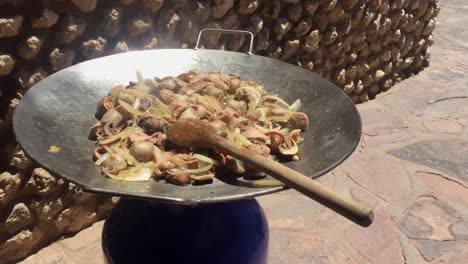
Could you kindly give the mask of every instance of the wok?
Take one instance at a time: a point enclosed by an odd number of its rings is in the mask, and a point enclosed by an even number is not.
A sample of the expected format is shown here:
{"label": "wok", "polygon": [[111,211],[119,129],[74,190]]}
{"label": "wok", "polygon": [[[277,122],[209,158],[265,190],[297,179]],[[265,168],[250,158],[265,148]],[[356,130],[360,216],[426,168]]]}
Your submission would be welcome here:
{"label": "wok", "polygon": [[[243,80],[253,80],[263,85],[266,91],[272,94],[277,94],[289,103],[299,98],[302,103],[301,111],[307,113],[311,121],[310,128],[303,133],[304,141],[300,146],[299,156],[303,159],[284,164],[315,179],[330,171],[344,161],[355,149],[360,139],[361,127],[360,117],[354,105],[347,95],[336,86],[325,79],[305,69],[270,58],[249,54],[216,50],[160,49],[156,50],[137,51],[104,57],[77,64],[53,74],[41,81],[26,93],[16,108],[13,118],[13,127],[19,144],[32,159],[55,174],[82,187],[85,191],[127,197],[140,198],[179,203],[190,205],[244,199],[284,190],[288,187],[248,187],[236,181],[218,179],[212,184],[182,187],[151,180],[147,182],[121,182],[103,176],[92,160],[94,142],[87,138],[89,129],[97,121],[94,116],[98,101],[107,94],[109,89],[118,84],[126,84],[131,80],[136,80],[135,70],[139,69],[145,77],[162,77],[176,75],[192,69],[197,69],[203,73],[214,71],[240,76]],[[61,148],[57,154],[48,151],[52,145]]]}

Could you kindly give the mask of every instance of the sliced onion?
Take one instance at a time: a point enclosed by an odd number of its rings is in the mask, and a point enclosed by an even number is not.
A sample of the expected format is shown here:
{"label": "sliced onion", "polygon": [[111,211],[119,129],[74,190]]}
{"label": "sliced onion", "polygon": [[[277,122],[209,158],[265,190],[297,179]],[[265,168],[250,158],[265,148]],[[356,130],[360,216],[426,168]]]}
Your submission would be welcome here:
{"label": "sliced onion", "polygon": [[138,166],[140,167],[129,168],[131,169],[124,170],[115,175],[109,173],[104,170],[102,171],[109,177],[117,180],[126,181],[147,181],[152,178],[153,172],[152,168],[148,167],[144,167]]}
{"label": "sliced onion", "polygon": [[258,121],[264,122],[266,121],[267,109],[265,108],[257,108],[257,111],[261,112],[260,113],[260,118],[259,116]]}
{"label": "sliced onion", "polygon": [[271,116],[266,118],[267,121],[280,122],[287,122],[289,120],[290,116],[288,115],[284,116]]}
{"label": "sliced onion", "polygon": [[180,167],[184,167],[186,164],[187,163],[183,160],[179,158],[175,157],[170,157],[169,160],[170,161],[175,164],[176,164],[176,166]]}
{"label": "sliced onion", "polygon": [[222,108],[220,102],[215,98],[211,96],[207,95],[201,97],[206,100],[207,103],[208,104],[203,106],[207,107],[207,106],[217,111],[222,111]]}
{"label": "sliced onion", "polygon": [[192,157],[200,161],[202,161],[206,163],[216,165],[214,166],[219,166],[219,162],[209,157],[196,153],[192,155]]}
{"label": "sliced onion", "polygon": [[99,141],[97,142],[101,145],[106,145],[111,143],[117,140],[125,138],[135,133],[142,131],[143,130],[137,127],[128,127],[125,129],[117,134],[106,138]]}
{"label": "sliced onion", "polygon": [[289,108],[289,110],[295,112],[299,110],[302,105],[300,99],[297,99]]}
{"label": "sliced onion", "polygon": [[109,159],[110,153],[106,153],[102,155],[101,156],[98,160],[96,160],[95,164],[98,166],[100,166],[108,157]]}
{"label": "sliced onion", "polygon": [[132,89],[138,90],[146,94],[148,94],[151,89],[150,87],[145,84],[138,84],[131,87],[134,88]]}
{"label": "sliced onion", "polygon": [[209,165],[195,169],[171,169],[167,171],[170,174],[177,174],[181,173],[186,174],[195,174],[204,172],[208,171],[212,168],[213,164],[209,164]]}
{"label": "sliced onion", "polygon": [[260,100],[260,99],[256,100],[253,100],[249,102],[248,107],[247,113],[252,113],[256,110],[258,105],[261,103]]}
{"label": "sliced onion", "polygon": [[243,89],[248,90],[255,94],[257,97],[261,97],[261,95],[258,90],[257,91],[254,87],[250,86],[243,86],[241,87],[240,87],[236,90]]}
{"label": "sliced onion", "polygon": [[153,153],[156,163],[160,163],[164,161],[165,160],[164,156],[162,152],[159,148],[160,147],[155,146],[154,149]]}
{"label": "sliced onion", "polygon": [[289,108],[290,107],[289,104],[282,99],[276,95],[266,95],[268,96],[263,96],[264,101],[265,99],[269,99],[274,100],[280,103]]}
{"label": "sliced onion", "polygon": [[150,107],[145,113],[145,115],[150,116],[156,117],[164,119],[169,119],[171,116],[170,112],[163,109],[162,110],[159,108],[154,107]]}
{"label": "sliced onion", "polygon": [[138,84],[145,84],[145,80],[143,76],[143,74],[142,74],[140,69],[138,69],[137,68],[136,73]]}
{"label": "sliced onion", "polygon": [[[172,116],[171,112],[170,107],[162,102],[159,98],[155,98],[154,101],[155,107],[156,105],[157,110],[159,110],[159,113],[156,113],[160,115],[164,118],[169,118]],[[153,108],[154,110],[154,107]]]}
{"label": "sliced onion", "polygon": [[215,105],[214,105],[207,100],[206,97],[200,95],[196,93],[192,93],[194,94],[191,94],[188,101],[189,101],[194,103],[203,105],[208,111],[212,112],[216,112],[218,111],[215,107]]}
{"label": "sliced onion", "polygon": [[[141,90],[137,89],[126,89],[125,92],[127,93],[135,96],[135,98],[137,101],[147,94],[143,93]],[[140,85],[138,84],[131,87],[137,87],[135,86]]]}
{"label": "sliced onion", "polygon": [[238,128],[237,127],[234,131],[234,139],[235,143],[236,143],[242,146],[247,147],[253,144],[245,137],[245,136],[240,133],[240,129]]}

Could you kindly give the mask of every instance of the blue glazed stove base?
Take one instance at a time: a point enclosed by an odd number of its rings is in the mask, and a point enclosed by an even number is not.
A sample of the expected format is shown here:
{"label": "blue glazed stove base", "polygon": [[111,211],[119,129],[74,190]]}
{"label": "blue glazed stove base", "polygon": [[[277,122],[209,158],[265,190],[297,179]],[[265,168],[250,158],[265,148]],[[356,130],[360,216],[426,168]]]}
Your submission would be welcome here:
{"label": "blue glazed stove base", "polygon": [[142,200],[131,200],[122,198],[118,205],[114,208],[104,224],[102,244],[106,256],[109,263],[165,263],[176,264],[180,263],[227,264],[262,264],[267,263],[268,240],[269,236],[267,220],[263,211],[255,199],[213,204],[209,204],[193,207]]}

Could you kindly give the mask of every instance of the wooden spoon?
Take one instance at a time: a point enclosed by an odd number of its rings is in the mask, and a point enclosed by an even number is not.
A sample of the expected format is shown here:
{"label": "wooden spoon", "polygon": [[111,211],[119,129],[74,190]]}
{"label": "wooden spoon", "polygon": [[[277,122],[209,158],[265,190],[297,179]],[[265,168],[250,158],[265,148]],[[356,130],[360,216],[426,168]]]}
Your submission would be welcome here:
{"label": "wooden spoon", "polygon": [[213,126],[208,122],[195,119],[182,119],[173,124],[168,131],[168,139],[173,143],[180,146],[189,147],[195,147],[212,148],[236,158],[248,164],[253,167],[262,171],[282,182],[312,199],[331,209],[352,221],[362,226],[367,227],[372,223],[374,218],[372,210],[351,199],[344,196],[324,186],[312,179],[279,163],[252,152],[228,140],[217,135]]}

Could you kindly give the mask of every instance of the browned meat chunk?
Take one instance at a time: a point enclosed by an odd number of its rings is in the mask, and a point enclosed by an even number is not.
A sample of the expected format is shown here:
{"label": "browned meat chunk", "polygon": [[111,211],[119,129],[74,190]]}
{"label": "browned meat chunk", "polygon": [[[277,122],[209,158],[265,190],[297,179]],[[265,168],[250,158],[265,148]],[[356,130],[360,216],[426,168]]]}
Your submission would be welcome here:
{"label": "browned meat chunk", "polygon": [[297,129],[306,130],[309,126],[309,121],[308,117],[305,113],[299,112],[295,112],[291,114],[289,121],[289,125],[290,125],[292,129]]}

